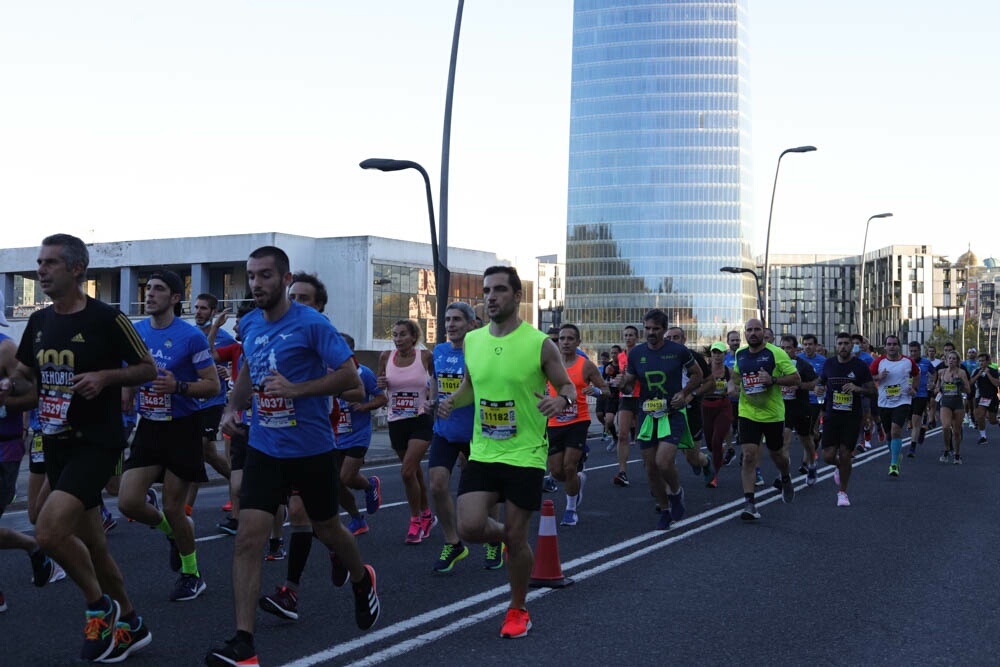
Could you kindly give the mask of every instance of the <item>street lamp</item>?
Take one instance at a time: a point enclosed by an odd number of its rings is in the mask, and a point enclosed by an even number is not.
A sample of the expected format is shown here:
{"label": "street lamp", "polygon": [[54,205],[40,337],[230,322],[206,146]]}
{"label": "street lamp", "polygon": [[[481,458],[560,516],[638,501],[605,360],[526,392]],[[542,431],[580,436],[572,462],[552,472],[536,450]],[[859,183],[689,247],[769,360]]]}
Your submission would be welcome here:
{"label": "street lamp", "polygon": [[[359,166],[364,169],[374,169],[385,172],[389,172],[410,169],[416,170],[422,175],[425,186],[430,228],[433,265],[437,295],[437,342],[444,342],[445,332],[444,319],[448,298],[449,271],[439,258],[439,249],[430,182],[426,170],[419,164],[413,161],[392,159],[370,158],[361,162]],[[442,224],[442,239],[445,235],[444,224]]]}
{"label": "street lamp", "polygon": [[758,307],[762,322],[766,327],[765,317],[761,293],[760,277],[754,270],[747,268],[727,266],[719,268],[721,272],[733,273],[736,274],[747,273],[752,274],[755,280]]}
{"label": "street lamp", "polygon": [[[766,240],[763,273],[764,295],[765,305],[769,297],[769,250],[771,231],[771,223],[778,176],[780,168],[781,160],[787,153],[803,153],[812,152],[818,149],[814,146],[798,146],[800,147],[788,148],[781,152],[778,159],[772,191],[769,213]],[[762,320],[766,319],[766,311],[762,308]]]}
{"label": "street lamp", "polygon": [[860,264],[860,287],[859,298],[858,323],[858,333],[863,335],[864,321],[864,297],[865,259],[868,231],[871,220],[892,217],[893,213],[887,212],[873,215],[867,219],[866,227]]}

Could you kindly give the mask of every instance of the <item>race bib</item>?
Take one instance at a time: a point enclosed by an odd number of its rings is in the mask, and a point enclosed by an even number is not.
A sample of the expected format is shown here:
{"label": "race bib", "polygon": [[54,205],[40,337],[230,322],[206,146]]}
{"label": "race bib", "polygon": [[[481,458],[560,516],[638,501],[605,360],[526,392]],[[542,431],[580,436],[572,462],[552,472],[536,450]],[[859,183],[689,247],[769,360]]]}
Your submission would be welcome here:
{"label": "race bib", "polygon": [[171,395],[157,392],[147,387],[143,387],[139,389],[138,404],[138,409],[139,413],[144,419],[148,419],[154,421],[168,421],[172,420],[171,400]]}
{"label": "race bib", "polygon": [[391,394],[390,399],[390,410],[393,416],[400,418],[413,418],[418,416],[417,406],[417,402],[419,395],[417,392],[396,392]]}
{"label": "race bib", "polygon": [[30,451],[30,463],[44,463],[44,458],[43,439],[41,435],[34,435],[32,439],[32,443]]}
{"label": "race bib", "polygon": [[944,382],[942,385],[942,394],[949,396],[954,396],[958,395],[958,387],[957,383],[953,382]]}
{"label": "race bib", "polygon": [[980,398],[979,401],[979,406],[988,407],[992,404],[992,399],[988,398]]}
{"label": "race bib", "polygon": [[39,397],[38,412],[42,430],[45,435],[54,435],[69,430],[68,412],[72,398],[72,391],[67,391],[56,389],[42,390]]}
{"label": "race bib", "polygon": [[578,417],[578,407],[575,401],[559,414],[555,418],[557,422],[566,423],[571,422]]}
{"label": "race bib", "polygon": [[853,408],[854,397],[852,392],[847,392],[833,391],[833,398],[832,409],[836,411],[851,411]]}
{"label": "race bib", "polygon": [[484,437],[495,440],[506,440],[514,437],[517,432],[516,410],[515,401],[489,401],[480,399],[480,410],[481,432]]}
{"label": "race bib", "polygon": [[889,397],[897,397],[901,396],[901,385],[890,385],[886,387],[886,395]]}
{"label": "race bib", "polygon": [[796,398],[797,388],[795,387],[782,386],[781,391],[782,399],[787,401],[789,400],[793,400]]}
{"label": "race bib", "polygon": [[726,381],[723,379],[715,379],[715,389],[717,393],[722,394],[726,394],[727,392]]}
{"label": "race bib", "polygon": [[643,412],[648,413],[664,412],[667,408],[667,403],[665,399],[659,398],[655,399],[649,399],[643,402],[641,407]]}
{"label": "race bib", "polygon": [[254,394],[255,407],[258,423],[263,428],[285,428],[295,426],[297,422],[293,399],[266,395],[259,391]]}
{"label": "race bib", "polygon": [[438,395],[438,400],[442,401],[448,398],[456,392],[461,384],[462,378],[462,374],[452,373],[441,373],[437,375]]}
{"label": "race bib", "polygon": [[345,403],[341,402],[339,417],[336,425],[335,432],[336,435],[347,435],[352,433],[352,416]]}
{"label": "race bib", "polygon": [[742,375],[742,382],[744,394],[749,395],[755,395],[764,393],[767,388],[763,383],[759,376],[755,373],[746,373]]}

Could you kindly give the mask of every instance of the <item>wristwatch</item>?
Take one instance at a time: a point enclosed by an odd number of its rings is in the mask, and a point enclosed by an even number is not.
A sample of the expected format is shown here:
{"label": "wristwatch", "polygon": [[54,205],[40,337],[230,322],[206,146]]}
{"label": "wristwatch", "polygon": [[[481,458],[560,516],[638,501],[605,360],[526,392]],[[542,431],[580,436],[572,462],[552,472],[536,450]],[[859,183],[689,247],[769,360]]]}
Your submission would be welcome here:
{"label": "wristwatch", "polygon": [[571,407],[573,405],[574,401],[565,395],[560,394],[560,398],[561,396],[567,403],[567,407]]}

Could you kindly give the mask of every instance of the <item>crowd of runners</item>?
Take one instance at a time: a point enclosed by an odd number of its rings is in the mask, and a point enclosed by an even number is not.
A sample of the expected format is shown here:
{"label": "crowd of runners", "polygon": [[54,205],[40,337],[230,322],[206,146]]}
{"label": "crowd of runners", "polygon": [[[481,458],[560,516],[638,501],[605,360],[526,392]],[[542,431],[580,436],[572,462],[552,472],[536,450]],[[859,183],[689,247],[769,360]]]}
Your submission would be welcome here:
{"label": "crowd of runners", "polygon": [[[0,334],[0,514],[11,500],[22,456],[29,454],[28,514],[35,536],[0,527],[0,548],[26,551],[36,587],[67,577],[79,587],[85,603],[83,660],[117,663],[152,642],[152,631],[135,607],[104,535],[117,523],[102,503],[103,493],[118,494],[121,514],[164,534],[175,579],[167,597],[176,602],[195,600],[207,587],[198,568],[191,511],[207,464],[229,480],[229,515],[217,529],[235,537],[232,567],[235,633],[204,656],[206,665],[258,665],[254,631],[257,610],[297,620],[301,578],[314,539],[328,551],[333,585],[351,585],[358,628],[369,630],[381,615],[376,572],[364,559],[356,539],[382,504],[380,478],[361,475],[376,410],[385,410],[410,516],[398,529],[407,546],[441,537],[434,573],[447,574],[470,555],[469,544],[482,544],[483,568],[508,570],[511,601],[499,633],[506,638],[525,637],[532,625],[525,603],[533,562],[528,526],[546,491],[564,490],[561,525],[577,526],[585,487],[589,429],[596,419],[619,466],[609,483],[627,488],[630,449],[637,446],[657,509],[656,530],[667,530],[687,512],[676,460],[678,452],[710,489],[742,488],[742,520],[757,521],[764,451],[780,473],[773,483],[787,504],[794,500],[793,470],[815,485],[819,460],[836,467],[837,506],[847,506],[853,455],[887,439],[891,455],[888,476],[899,477],[902,457],[915,457],[928,428],[941,424],[944,436],[943,463],[962,464],[963,426],[976,428],[980,445],[987,443],[986,422],[996,424],[1000,377],[988,354],[971,349],[963,361],[950,342],[937,351],[888,336],[877,354],[860,334],[838,333],[827,352],[815,335],[778,337],[757,318],[701,351],[688,348],[685,333],[656,308],[623,330],[623,343],[591,360],[583,351],[580,330],[568,322],[544,334],[519,318],[522,284],[513,267],[491,266],[483,277],[484,323],[468,303],[451,303],[445,313],[446,342],[426,351],[418,324],[402,318],[392,328],[393,345],[371,370],[355,360],[352,337],[339,333],[324,314],[327,290],[316,275],[292,271],[287,254],[272,245],[256,249],[246,262],[251,301],[235,313],[235,339],[222,328],[230,315],[210,293],[194,297],[195,324],[181,320],[182,277],[164,268],[149,275],[145,295],[146,318],[134,324],[116,309],[87,296],[83,287],[90,256],[77,237],[59,234],[44,238],[38,257],[38,282],[53,304],[31,315],[20,344]],[[286,578],[262,595],[262,561],[287,559]],[[220,455],[214,442],[224,433],[227,455]],[[904,429],[911,429],[911,448],[903,453]],[[450,491],[453,474],[460,474],[456,499]],[[731,481],[722,471],[736,463]]]}

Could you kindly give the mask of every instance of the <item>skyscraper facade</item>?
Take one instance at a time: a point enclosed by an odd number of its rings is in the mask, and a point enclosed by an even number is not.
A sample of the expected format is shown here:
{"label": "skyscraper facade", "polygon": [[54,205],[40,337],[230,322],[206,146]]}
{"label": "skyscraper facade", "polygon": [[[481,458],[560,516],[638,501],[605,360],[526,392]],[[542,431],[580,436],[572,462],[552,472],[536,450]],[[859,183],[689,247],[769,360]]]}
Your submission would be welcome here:
{"label": "skyscraper facade", "polygon": [[576,0],[574,9],[567,243],[566,321],[579,324],[586,344],[618,343],[623,324],[641,324],[644,311],[654,307],[665,309],[671,322],[685,328],[689,344],[713,341],[757,311],[753,277],[719,272],[722,266],[754,268],[749,246],[751,215],[751,172],[747,14],[746,0],[683,1],[615,0]]}

